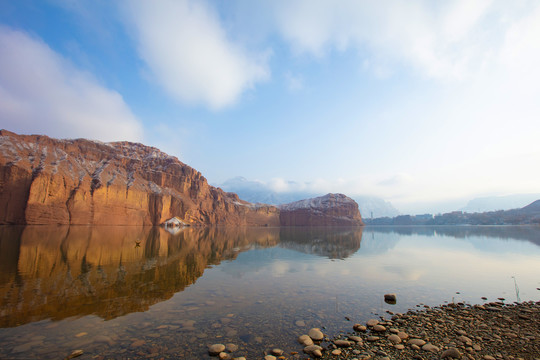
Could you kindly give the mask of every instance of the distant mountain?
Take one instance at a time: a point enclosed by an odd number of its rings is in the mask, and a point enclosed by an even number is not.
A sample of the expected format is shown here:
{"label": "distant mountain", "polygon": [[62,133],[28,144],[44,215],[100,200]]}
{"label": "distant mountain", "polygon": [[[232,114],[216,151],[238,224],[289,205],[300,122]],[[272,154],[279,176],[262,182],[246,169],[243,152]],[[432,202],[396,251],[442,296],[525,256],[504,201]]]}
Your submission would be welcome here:
{"label": "distant mountain", "polygon": [[497,196],[477,198],[469,201],[465,207],[459,210],[470,213],[505,210],[521,208],[534,201],[540,199],[540,193],[534,194],[522,194],[503,196]]}
{"label": "distant mountain", "polygon": [[[307,190],[297,190],[286,192],[278,192],[272,189],[269,184],[259,181],[255,181],[249,180],[243,177],[235,177],[224,182],[219,187],[228,192],[234,192],[243,200],[253,203],[261,203],[273,205],[278,205],[285,204],[305,199],[312,198],[324,195],[324,192],[315,192]],[[389,202],[377,197],[371,196],[351,196],[351,198],[357,202],[363,218],[378,217],[393,217],[399,215],[399,211]],[[302,188],[301,184],[294,182],[289,182],[290,188]]]}
{"label": "distant mountain", "polygon": [[527,225],[540,225],[540,200],[538,200],[524,207],[516,209],[469,213],[460,211],[456,211],[434,216],[430,214],[412,216],[410,215],[403,215],[392,218],[387,217],[371,219],[365,217],[364,221],[366,225],[404,225],[408,226],[413,225]]}

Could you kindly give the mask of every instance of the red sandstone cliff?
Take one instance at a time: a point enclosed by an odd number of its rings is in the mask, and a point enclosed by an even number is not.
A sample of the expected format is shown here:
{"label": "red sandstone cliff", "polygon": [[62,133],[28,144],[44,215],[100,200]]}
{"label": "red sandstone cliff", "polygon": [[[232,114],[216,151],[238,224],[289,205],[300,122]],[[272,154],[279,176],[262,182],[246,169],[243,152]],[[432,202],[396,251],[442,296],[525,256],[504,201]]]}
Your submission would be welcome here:
{"label": "red sandstone cliff", "polygon": [[351,199],[341,194],[329,194],[323,197],[283,205],[279,208],[270,205],[252,204],[239,199],[237,195],[211,186],[199,172],[155,148],[136,143],[126,142],[105,143],[83,139],[69,140],[60,140],[38,135],[20,135],[0,129],[0,224],[66,224],[89,225],[157,225],[172,217],[176,216],[186,223],[197,225],[265,225],[269,226],[290,225],[363,225],[357,204]]}
{"label": "red sandstone cliff", "polygon": [[280,212],[280,223],[284,226],[314,226],[318,225],[325,226],[359,226],[363,225],[357,202],[352,199],[342,194],[327,194],[326,196],[303,200],[284,205],[279,206]]}
{"label": "red sandstone cliff", "polygon": [[279,225],[279,210],[274,206],[254,205],[239,199],[237,195],[211,186],[199,172],[155,148],[129,142],[104,143],[82,139],[70,140],[59,140],[37,135],[18,135],[1,129],[0,134],[0,224],[89,224],[112,225],[156,225],[176,215],[190,224],[266,225]]}

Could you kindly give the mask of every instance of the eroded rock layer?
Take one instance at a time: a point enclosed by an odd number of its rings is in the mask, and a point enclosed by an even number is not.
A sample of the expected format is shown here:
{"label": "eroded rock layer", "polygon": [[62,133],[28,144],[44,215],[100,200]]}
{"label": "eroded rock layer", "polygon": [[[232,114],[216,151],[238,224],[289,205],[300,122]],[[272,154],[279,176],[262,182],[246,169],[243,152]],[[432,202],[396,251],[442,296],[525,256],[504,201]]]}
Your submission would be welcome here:
{"label": "eroded rock layer", "polygon": [[256,205],[240,200],[236,194],[228,193],[209,185],[201,173],[155,148],[131,142],[104,143],[82,139],[70,140],[60,140],[38,135],[18,135],[5,130],[0,130],[0,224],[61,224],[110,225],[157,225],[176,215],[189,224],[263,225],[279,225],[279,210],[274,206]]}
{"label": "eroded rock layer", "polygon": [[310,199],[303,200],[280,206],[280,223],[284,226],[358,226],[363,225],[361,215],[358,208],[358,204],[352,199],[342,194],[327,194],[327,195]]}

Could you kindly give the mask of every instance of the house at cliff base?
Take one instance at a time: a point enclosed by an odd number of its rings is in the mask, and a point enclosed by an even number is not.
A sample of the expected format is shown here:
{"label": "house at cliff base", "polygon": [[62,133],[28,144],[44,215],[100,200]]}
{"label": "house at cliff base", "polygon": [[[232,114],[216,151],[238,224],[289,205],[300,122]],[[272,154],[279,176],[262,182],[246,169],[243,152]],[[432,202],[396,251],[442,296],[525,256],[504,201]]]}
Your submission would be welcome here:
{"label": "house at cliff base", "polygon": [[180,219],[180,218],[176,216],[174,217],[169,219],[165,221],[162,225],[167,228],[168,227],[176,228],[179,227],[189,226],[189,224]]}

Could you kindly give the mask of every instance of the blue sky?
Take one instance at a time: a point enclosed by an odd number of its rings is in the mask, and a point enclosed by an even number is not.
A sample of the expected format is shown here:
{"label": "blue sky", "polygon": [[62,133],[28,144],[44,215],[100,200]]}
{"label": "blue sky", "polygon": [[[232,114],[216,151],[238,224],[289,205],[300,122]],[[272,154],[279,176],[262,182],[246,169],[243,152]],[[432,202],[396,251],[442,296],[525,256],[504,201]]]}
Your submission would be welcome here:
{"label": "blue sky", "polygon": [[61,138],[83,137],[105,141],[129,140],[155,146],[197,169],[215,186],[236,175],[259,181],[278,191],[342,192],[349,195],[375,195],[390,201],[402,212],[449,210],[463,206],[468,198],[482,196],[540,192],[540,8],[538,1],[457,0],[444,2],[424,1],[239,1],[22,1],[0,1],[0,127],[20,133],[38,133]]}

